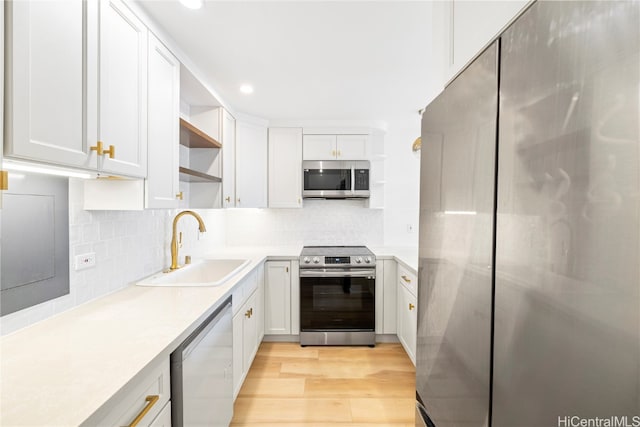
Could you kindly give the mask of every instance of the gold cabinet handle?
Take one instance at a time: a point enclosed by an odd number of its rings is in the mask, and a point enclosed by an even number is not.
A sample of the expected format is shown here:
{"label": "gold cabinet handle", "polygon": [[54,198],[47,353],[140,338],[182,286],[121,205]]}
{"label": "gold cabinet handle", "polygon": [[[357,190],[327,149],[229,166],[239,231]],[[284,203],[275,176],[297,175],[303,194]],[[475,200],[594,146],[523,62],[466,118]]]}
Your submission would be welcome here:
{"label": "gold cabinet handle", "polygon": [[159,395],[148,395],[145,400],[147,403],[143,409],[132,422],[129,426],[129,427],[133,427],[137,426],[140,422],[150,410],[158,401],[159,399]]}
{"label": "gold cabinet handle", "polygon": [[252,311],[248,310],[245,313],[245,317],[250,318],[252,313],[250,312]]}
{"label": "gold cabinet handle", "polygon": [[332,156],[335,157],[336,155],[336,150],[332,150]]}
{"label": "gold cabinet handle", "polygon": [[410,283],[411,283],[411,281],[406,275],[402,275],[401,277],[405,282]]}
{"label": "gold cabinet handle", "polygon": [[341,152],[339,149],[337,152],[337,156],[340,157],[341,156]]}
{"label": "gold cabinet handle", "polygon": [[8,190],[8,179],[9,181],[8,171],[6,171],[2,170],[1,172],[0,170],[0,190]]}
{"label": "gold cabinet handle", "polygon": [[253,308],[250,308],[249,312],[250,314],[250,318],[253,314]]}
{"label": "gold cabinet handle", "polygon": [[230,203],[230,196],[227,196],[225,199],[226,202]]}
{"label": "gold cabinet handle", "polygon": [[414,309],[415,307],[416,306],[411,303],[409,303],[409,309],[410,311]]}
{"label": "gold cabinet handle", "polygon": [[183,193],[181,190],[180,192],[176,194],[176,198],[180,200],[183,200]]}
{"label": "gold cabinet handle", "polygon": [[108,150],[103,150],[103,154],[105,155],[108,154],[111,159],[115,158],[115,147],[114,145],[110,145]]}
{"label": "gold cabinet handle", "polygon": [[240,203],[241,201],[239,197],[237,200],[237,203]]}
{"label": "gold cabinet handle", "polygon": [[96,151],[97,155],[102,156],[104,152],[103,149],[103,142],[101,141],[97,141],[96,146],[92,146],[90,147],[90,151]]}
{"label": "gold cabinet handle", "polygon": [[115,146],[111,145],[110,145],[108,150],[104,150],[104,145],[102,141],[97,141],[96,146],[92,146],[90,147],[90,151],[96,151],[97,155],[101,156],[107,154],[110,156],[108,157],[114,159],[115,155]]}
{"label": "gold cabinet handle", "polygon": [[289,271],[289,267],[286,267],[285,270],[287,274]]}

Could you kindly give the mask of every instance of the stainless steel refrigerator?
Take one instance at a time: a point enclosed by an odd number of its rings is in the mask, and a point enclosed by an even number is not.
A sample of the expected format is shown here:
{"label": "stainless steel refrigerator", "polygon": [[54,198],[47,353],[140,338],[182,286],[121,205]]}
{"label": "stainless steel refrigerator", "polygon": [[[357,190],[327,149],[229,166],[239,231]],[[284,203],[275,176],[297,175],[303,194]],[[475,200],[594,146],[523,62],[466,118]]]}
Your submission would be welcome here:
{"label": "stainless steel refrigerator", "polygon": [[417,363],[417,425],[454,426],[509,426],[640,425],[640,1],[569,2],[537,1],[426,108],[422,124]]}

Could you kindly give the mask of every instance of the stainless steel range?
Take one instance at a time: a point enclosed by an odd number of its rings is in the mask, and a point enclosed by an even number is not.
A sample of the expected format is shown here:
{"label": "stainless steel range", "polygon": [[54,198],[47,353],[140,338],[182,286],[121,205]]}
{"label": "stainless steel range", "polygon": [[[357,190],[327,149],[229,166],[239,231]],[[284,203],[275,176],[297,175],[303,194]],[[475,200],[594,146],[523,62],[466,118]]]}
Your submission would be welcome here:
{"label": "stainless steel range", "polygon": [[375,345],[375,269],[376,259],[374,254],[364,246],[305,246],[300,255],[300,345]]}

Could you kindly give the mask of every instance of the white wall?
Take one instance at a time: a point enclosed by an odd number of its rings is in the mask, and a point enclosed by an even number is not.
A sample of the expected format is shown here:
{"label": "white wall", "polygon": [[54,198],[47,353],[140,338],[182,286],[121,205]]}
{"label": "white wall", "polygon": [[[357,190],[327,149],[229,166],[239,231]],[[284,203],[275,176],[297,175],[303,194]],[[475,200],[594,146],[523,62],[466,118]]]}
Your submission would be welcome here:
{"label": "white wall", "polygon": [[[421,117],[416,110],[415,116],[404,119],[399,119],[389,122],[385,141],[387,157],[385,167],[386,183],[385,187],[384,242],[385,246],[418,247],[419,195],[420,167],[419,153],[412,152],[412,143],[420,135]],[[413,226],[413,231],[408,231],[408,226]]]}
{"label": "white wall", "polygon": [[[6,334],[86,302],[127,286],[131,283],[161,270],[170,264],[171,225],[177,210],[113,211],[83,211],[83,181],[71,179],[69,191],[70,249],[70,294],[0,318],[0,335]],[[208,231],[198,239],[197,224],[192,217],[183,217],[178,225],[178,230],[183,232],[183,246],[180,250],[180,255],[189,254],[197,256],[209,248],[225,245],[224,212],[219,210],[198,211],[204,219]],[[96,252],[96,267],[84,270],[74,271],[74,256],[88,252]]]}

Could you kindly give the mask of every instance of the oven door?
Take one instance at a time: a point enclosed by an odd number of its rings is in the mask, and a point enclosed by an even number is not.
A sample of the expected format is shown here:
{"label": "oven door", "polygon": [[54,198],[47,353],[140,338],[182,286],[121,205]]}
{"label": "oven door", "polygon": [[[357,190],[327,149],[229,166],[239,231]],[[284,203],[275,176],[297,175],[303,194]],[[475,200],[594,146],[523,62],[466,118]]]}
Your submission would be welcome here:
{"label": "oven door", "polygon": [[329,269],[316,269],[300,270],[300,319],[302,332],[325,331],[375,331],[375,269],[347,269],[331,268]]}

